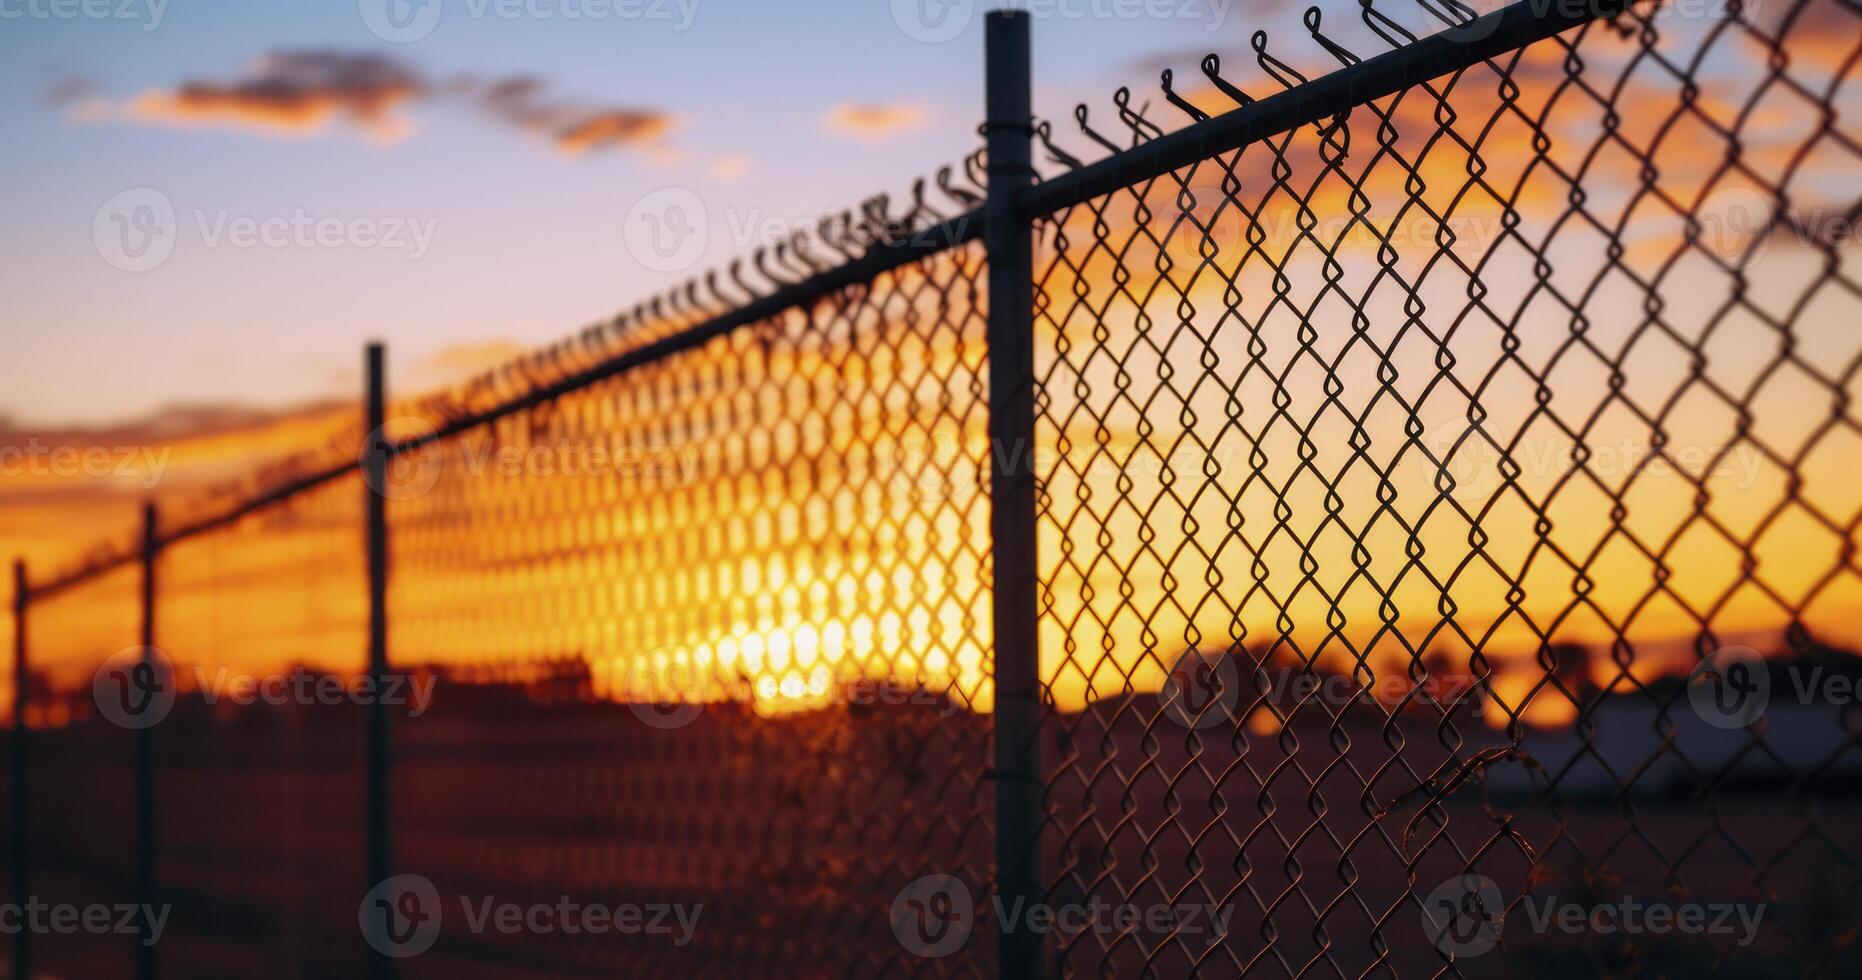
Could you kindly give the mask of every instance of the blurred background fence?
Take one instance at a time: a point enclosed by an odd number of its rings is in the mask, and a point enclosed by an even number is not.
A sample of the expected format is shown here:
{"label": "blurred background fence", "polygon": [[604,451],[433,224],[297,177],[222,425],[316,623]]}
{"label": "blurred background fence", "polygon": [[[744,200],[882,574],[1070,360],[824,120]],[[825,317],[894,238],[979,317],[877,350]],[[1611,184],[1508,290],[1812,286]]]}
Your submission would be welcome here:
{"label": "blurred background fence", "polygon": [[[990,17],[988,147],[897,206],[883,198],[459,390],[389,402],[378,383],[339,439],[192,507],[149,511],[143,538],[56,576],[17,569],[8,861],[17,902],[161,904],[171,910],[158,943],[24,931],[8,936],[15,975],[331,975],[723,975],[1796,975],[1854,971],[1861,790],[1856,698],[1801,693],[1858,670],[1858,259],[1853,235],[1862,14],[1847,0],[1710,7],[1516,4],[1484,15],[1453,1],[1308,12],[1309,55],[1255,48],[1245,84],[1211,55],[1193,86],[1165,72],[1160,107],[1119,91],[1110,123],[1079,107],[1072,142],[1028,112],[1028,16]],[[438,902],[672,904],[704,910],[691,935],[563,936],[448,928],[410,951],[392,914],[372,926],[365,892],[391,874],[420,876]],[[1532,901],[1628,901],[1759,909],[1751,933],[1570,935],[1528,926]],[[995,904],[1211,909],[1221,917],[1044,932],[998,914]]]}

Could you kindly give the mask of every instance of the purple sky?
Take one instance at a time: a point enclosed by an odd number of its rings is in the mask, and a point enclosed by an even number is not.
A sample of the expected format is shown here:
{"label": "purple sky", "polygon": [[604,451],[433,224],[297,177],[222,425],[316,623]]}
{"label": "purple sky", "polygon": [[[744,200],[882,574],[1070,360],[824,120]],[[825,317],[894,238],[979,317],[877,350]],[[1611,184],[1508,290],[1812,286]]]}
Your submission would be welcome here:
{"label": "purple sky", "polygon": [[[262,0],[0,0],[0,117],[8,134],[0,178],[0,313],[10,348],[0,363],[0,413],[28,425],[111,422],[180,402],[277,407],[354,392],[362,342],[386,338],[401,391],[429,386],[581,327],[787,228],[881,191],[897,193],[973,148],[981,101],[982,8],[996,4],[948,0],[428,0],[425,8],[368,0],[309,5]],[[1082,98],[1109,114],[1110,92],[1123,83],[1168,115],[1154,80],[1165,63],[1193,76],[1198,52],[1219,49],[1241,64],[1253,29],[1271,23],[1284,52],[1311,55],[1289,9],[1254,15],[1235,0],[1052,0],[1036,4],[1036,78],[1041,112],[1065,120]],[[698,201],[706,229],[704,246],[642,263],[624,230],[630,211],[650,201]]]}

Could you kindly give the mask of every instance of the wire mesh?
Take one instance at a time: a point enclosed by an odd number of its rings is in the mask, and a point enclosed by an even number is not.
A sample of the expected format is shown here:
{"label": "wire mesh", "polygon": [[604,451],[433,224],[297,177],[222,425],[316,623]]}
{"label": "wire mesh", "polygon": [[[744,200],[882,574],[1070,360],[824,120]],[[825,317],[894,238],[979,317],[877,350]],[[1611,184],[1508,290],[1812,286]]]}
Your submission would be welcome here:
{"label": "wire mesh", "polygon": [[[959,875],[979,892],[986,879],[988,791],[983,786],[990,684],[980,249],[963,247],[422,449],[403,460],[390,510],[394,576],[390,603],[394,657],[440,677],[431,713],[396,723],[401,790],[394,833],[400,868],[432,880],[449,909],[457,900],[679,906],[698,916],[692,934],[645,934],[600,944],[551,942],[548,937],[446,930],[408,974],[451,973],[483,963],[673,975],[746,970],[779,975],[909,972],[919,964],[891,938],[887,904],[903,884],[928,871]],[[937,968],[976,974],[991,948],[982,941]]]}
{"label": "wire mesh", "polygon": [[[1760,648],[1773,675],[1851,662],[1858,592],[1856,444],[1858,253],[1847,231],[1855,213],[1857,10],[1848,4],[1811,0],[1697,19],[1648,6],[1067,209],[1041,222],[1037,297],[1042,653],[1050,706],[1049,845],[1053,901],[1230,911],[1227,922],[1082,930],[1049,938],[1055,974],[1315,976],[1621,970],[1682,974],[1854,969],[1843,924],[1856,887],[1854,705],[1780,702],[1754,727],[1717,727],[1681,681],[1735,644]],[[1766,911],[1754,935],[1565,935],[1528,926],[1532,902],[1724,902]],[[1477,876],[1507,955],[1478,962],[1425,927],[1423,915],[1462,876]],[[1193,119],[1211,104],[1253,101],[1210,62],[1211,88],[1169,100]],[[1119,94],[1121,132],[1140,145],[1165,131]],[[1258,66],[1283,88],[1306,80],[1256,36]],[[1358,57],[1322,31],[1316,10],[1306,20],[1325,57],[1350,66]],[[1393,44],[1409,39],[1399,24],[1367,5],[1364,24]]]}
{"label": "wire mesh", "polygon": [[366,611],[361,479],[352,474],[162,550],[157,566],[158,646],[173,667],[177,701],[155,733],[160,893],[172,909],[161,945],[163,958],[197,975],[333,975],[358,971],[355,907],[364,886],[362,745],[364,722],[357,678],[366,671]]}
{"label": "wire mesh", "polygon": [[[34,601],[30,614],[31,700],[25,720],[33,730],[27,820],[31,861],[31,895],[46,903],[79,907],[132,902],[135,861],[132,823],[124,817],[134,811],[134,733],[99,715],[92,693],[94,675],[123,651],[140,649],[140,568],[132,562]],[[134,937],[98,938],[71,933],[43,932],[31,937],[35,968],[50,975],[89,976],[129,972]]]}

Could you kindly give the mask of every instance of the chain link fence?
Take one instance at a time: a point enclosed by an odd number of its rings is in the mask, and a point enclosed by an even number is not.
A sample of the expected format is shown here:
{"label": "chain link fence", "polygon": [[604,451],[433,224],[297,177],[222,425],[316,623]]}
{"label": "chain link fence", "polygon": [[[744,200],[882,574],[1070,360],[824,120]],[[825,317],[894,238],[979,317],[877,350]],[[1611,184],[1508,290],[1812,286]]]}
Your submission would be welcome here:
{"label": "chain link fence", "polygon": [[[1711,6],[1372,4],[1308,15],[1301,55],[1256,38],[1245,74],[1209,56],[1194,84],[1165,72],[1160,102],[1118,92],[1110,122],[1081,106],[1072,139],[1025,113],[1027,15],[992,15],[990,148],[896,203],[883,198],[455,391],[388,404],[383,417],[182,515],[151,520],[147,543],[22,588],[13,740],[30,735],[24,794],[9,786],[16,899],[161,909],[120,941],[25,930],[10,936],[17,972],[221,975],[555,975],[1369,976],[1838,975],[1853,971],[1858,838],[1858,427],[1857,111],[1862,12],[1845,0]],[[616,915],[596,936],[562,928],[567,902]]]}
{"label": "chain link fence", "polygon": [[[1817,2],[1687,13],[1644,5],[1057,211],[1043,224],[1037,272],[1042,669],[1055,748],[1046,771],[1052,893],[1080,900],[1232,910],[1228,923],[1080,932],[1051,948],[1057,975],[1427,975],[1507,941],[1479,975],[1783,975],[1855,968],[1838,922],[1855,887],[1855,703],[1839,697],[1786,704],[1787,686],[1823,672],[1853,672],[1856,530],[1857,255],[1852,236],[1855,90],[1843,82],[1859,51],[1855,8]],[[1631,932],[1530,925],[1546,903],[1732,906],[1764,917],[1753,927]],[[1763,720],[1732,726],[1700,691],[1744,650],[1774,699]],[[1117,140],[1143,145],[1165,132],[1119,93]],[[1309,83],[1256,38],[1258,70],[1292,94]],[[1347,70],[1361,61],[1311,11],[1306,20],[1318,47]],[[1252,103],[1210,63],[1202,105]],[[1367,5],[1362,25],[1393,45],[1414,37]],[[1177,111],[1207,119],[1196,103],[1171,93]]]}

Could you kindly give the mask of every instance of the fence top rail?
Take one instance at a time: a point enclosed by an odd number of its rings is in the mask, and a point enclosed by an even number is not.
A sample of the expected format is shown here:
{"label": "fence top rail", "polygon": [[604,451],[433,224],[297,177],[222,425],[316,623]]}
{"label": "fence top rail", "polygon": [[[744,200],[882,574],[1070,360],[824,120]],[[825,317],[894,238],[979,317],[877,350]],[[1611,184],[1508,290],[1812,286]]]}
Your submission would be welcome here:
{"label": "fence top rail", "polygon": [[48,599],[130,566],[141,560],[140,551],[119,549],[89,559],[43,583],[33,584],[28,577],[20,580],[23,594],[18,601],[36,601]]}
{"label": "fence top rail", "polygon": [[[1628,9],[1634,0],[1519,0],[1503,8],[1459,23],[1446,22],[1445,30],[1417,39],[1402,31],[1402,45],[1362,60],[1322,35],[1318,7],[1309,8],[1304,21],[1315,39],[1344,66],[1311,80],[1288,81],[1272,68],[1277,63],[1265,52],[1265,33],[1256,33],[1253,44],[1264,67],[1286,87],[1257,101],[1217,76],[1214,56],[1204,60],[1204,71],[1218,88],[1241,105],[1211,117],[1170,90],[1171,72],[1163,72],[1165,98],[1197,120],[1168,134],[1129,110],[1124,92],[1117,101],[1121,115],[1141,142],[1088,165],[1053,144],[1045,123],[1036,130],[1055,161],[1072,168],[1017,193],[1016,212],[1024,218],[1039,218],[1267,139],[1339,115],[1351,109],[1462,70],[1596,20],[1612,18]],[[1393,44],[1397,39],[1377,23],[1371,0],[1360,0],[1367,23]],[[1082,129],[1100,145],[1112,145],[1086,127],[1085,105],[1075,115]]]}
{"label": "fence top rail", "polygon": [[868,281],[912,263],[980,238],[984,229],[983,209],[979,207],[898,239],[877,244],[865,254],[837,266],[788,285],[656,341],[625,352],[488,409],[455,418],[435,430],[399,443],[395,452],[409,452],[693,348],[743,326],[773,317],[790,309],[807,306],[838,291]]}

